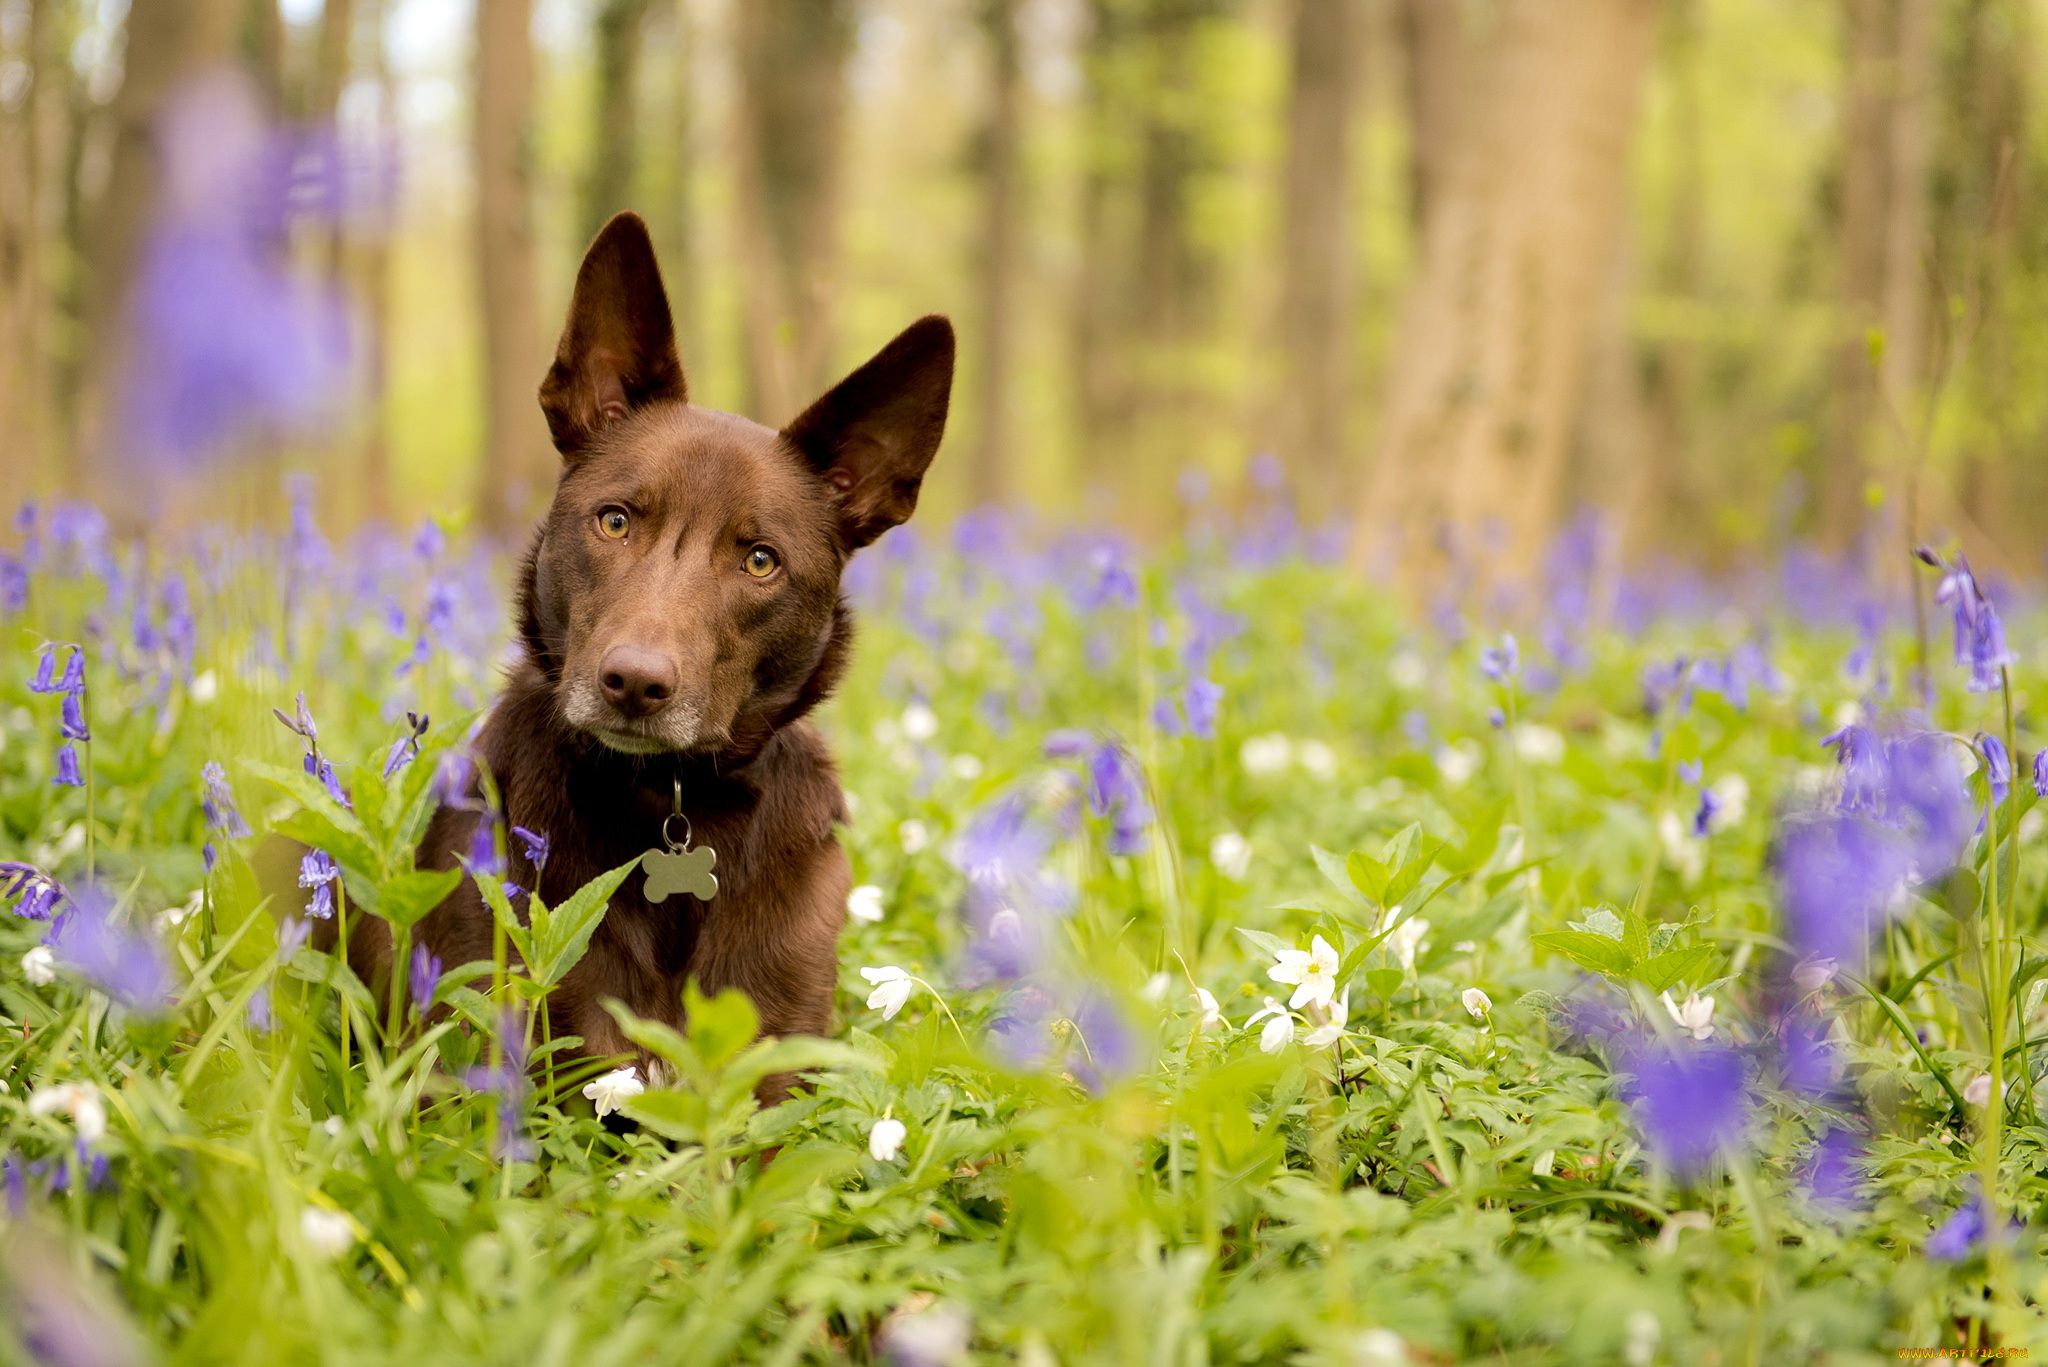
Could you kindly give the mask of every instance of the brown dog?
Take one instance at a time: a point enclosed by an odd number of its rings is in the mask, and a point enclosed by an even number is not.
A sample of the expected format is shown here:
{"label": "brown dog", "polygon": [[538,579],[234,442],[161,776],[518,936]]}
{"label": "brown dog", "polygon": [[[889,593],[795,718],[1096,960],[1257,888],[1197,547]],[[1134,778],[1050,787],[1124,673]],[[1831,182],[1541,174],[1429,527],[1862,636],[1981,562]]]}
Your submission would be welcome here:
{"label": "brown dog", "polygon": [[[550,1025],[596,1055],[633,1053],[601,1002],[616,997],[639,1015],[680,1026],[685,980],[709,993],[735,986],[752,997],[767,1035],[827,1030],[850,870],[833,830],[845,813],[832,759],[805,715],[827,695],[844,669],[852,630],[839,579],[851,553],[910,516],[946,418],[956,346],[950,322],[934,315],[914,324],[780,431],[688,403],[665,291],[643,221],[629,212],[611,219],[588,249],[541,404],[564,464],[552,506],[525,559],[518,598],[522,654],[475,747],[501,792],[506,822],[546,835],[552,850],[537,871],[514,842],[507,877],[556,905],[589,880],[661,846],[679,782],[692,845],[716,850],[717,894],[708,901],[683,892],[653,902],[637,870],[616,893],[587,953],[550,998]],[[418,927],[418,938],[448,965],[491,958],[492,917],[468,880]],[[418,854],[421,867],[451,869],[471,847],[478,811],[447,806],[434,817]],[[349,955],[365,982],[391,981],[391,940],[384,924],[366,917]]]}

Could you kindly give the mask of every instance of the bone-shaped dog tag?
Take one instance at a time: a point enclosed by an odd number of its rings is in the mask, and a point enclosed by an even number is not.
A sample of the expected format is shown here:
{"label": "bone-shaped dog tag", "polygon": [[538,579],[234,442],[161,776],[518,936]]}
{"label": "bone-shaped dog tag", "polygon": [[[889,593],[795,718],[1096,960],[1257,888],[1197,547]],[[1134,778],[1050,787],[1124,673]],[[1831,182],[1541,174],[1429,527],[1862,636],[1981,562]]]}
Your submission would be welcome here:
{"label": "bone-shaped dog tag", "polygon": [[650,903],[660,903],[675,893],[684,893],[708,902],[717,895],[719,884],[713,869],[716,861],[715,849],[706,846],[683,850],[649,850],[642,858],[642,866],[646,875],[645,894]]}

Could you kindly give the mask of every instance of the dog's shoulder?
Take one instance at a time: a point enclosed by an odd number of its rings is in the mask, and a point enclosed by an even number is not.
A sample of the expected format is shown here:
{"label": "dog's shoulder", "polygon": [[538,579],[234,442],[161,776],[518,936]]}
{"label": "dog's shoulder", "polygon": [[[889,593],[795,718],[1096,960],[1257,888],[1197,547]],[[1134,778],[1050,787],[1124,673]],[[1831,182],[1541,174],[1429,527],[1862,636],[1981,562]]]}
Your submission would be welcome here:
{"label": "dog's shoulder", "polygon": [[757,818],[773,829],[775,843],[791,844],[803,837],[822,842],[833,838],[834,827],[846,823],[846,806],[835,763],[826,740],[808,720],[799,720],[781,728],[751,767],[748,774],[757,795]]}

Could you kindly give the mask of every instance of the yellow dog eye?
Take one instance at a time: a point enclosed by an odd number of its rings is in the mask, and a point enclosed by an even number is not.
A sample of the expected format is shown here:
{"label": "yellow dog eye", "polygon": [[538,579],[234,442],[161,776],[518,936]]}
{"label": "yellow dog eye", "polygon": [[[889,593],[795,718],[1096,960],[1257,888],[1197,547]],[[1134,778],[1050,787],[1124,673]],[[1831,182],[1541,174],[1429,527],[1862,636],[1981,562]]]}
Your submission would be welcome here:
{"label": "yellow dog eye", "polygon": [[744,562],[747,572],[757,578],[764,578],[773,573],[779,566],[779,561],[773,551],[764,546],[755,546],[747,555]]}
{"label": "yellow dog eye", "polygon": [[626,537],[629,529],[629,518],[627,512],[614,508],[606,510],[599,515],[599,526],[602,533],[609,539],[622,540]]}

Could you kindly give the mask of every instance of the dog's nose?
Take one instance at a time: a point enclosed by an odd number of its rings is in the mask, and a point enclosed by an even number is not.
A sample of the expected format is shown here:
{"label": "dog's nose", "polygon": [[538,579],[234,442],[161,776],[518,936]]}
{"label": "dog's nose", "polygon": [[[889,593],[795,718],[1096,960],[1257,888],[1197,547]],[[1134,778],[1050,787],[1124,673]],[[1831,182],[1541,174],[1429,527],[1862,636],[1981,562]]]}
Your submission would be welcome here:
{"label": "dog's nose", "polygon": [[608,702],[619,712],[629,718],[645,717],[662,709],[673,696],[677,681],[677,668],[674,661],[664,653],[635,645],[617,645],[608,650],[601,660],[599,670],[600,682]]}

